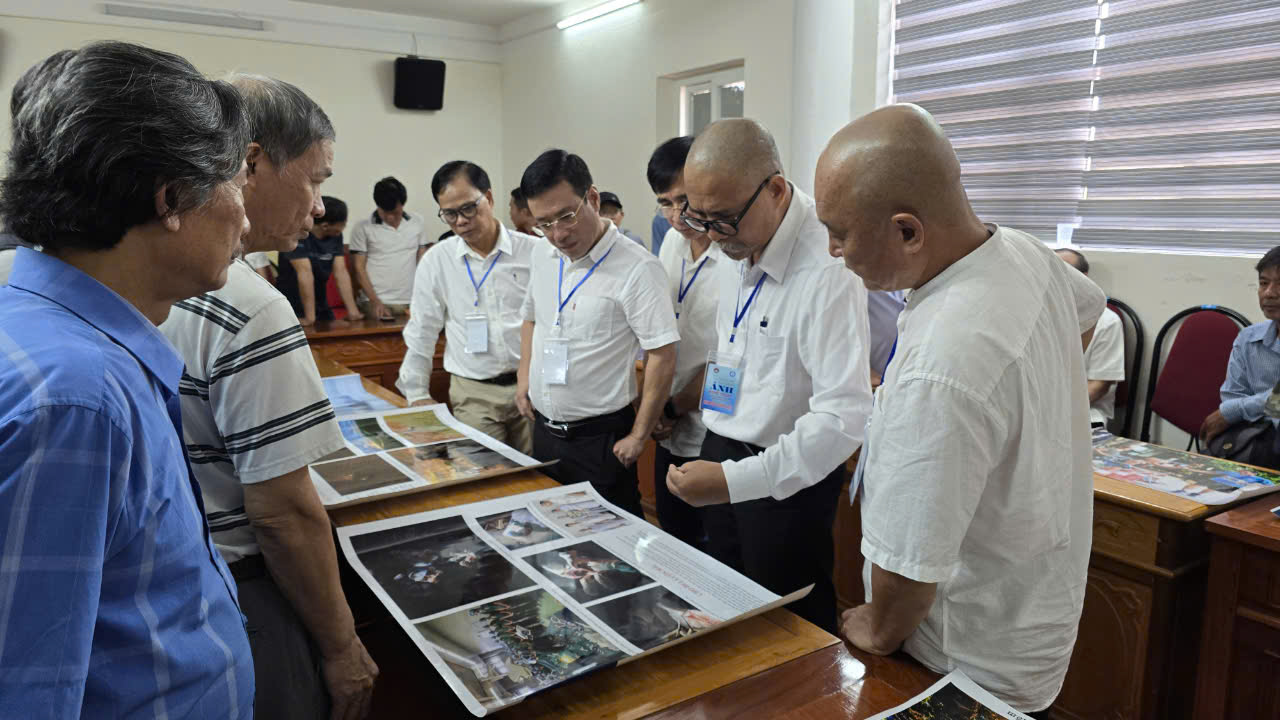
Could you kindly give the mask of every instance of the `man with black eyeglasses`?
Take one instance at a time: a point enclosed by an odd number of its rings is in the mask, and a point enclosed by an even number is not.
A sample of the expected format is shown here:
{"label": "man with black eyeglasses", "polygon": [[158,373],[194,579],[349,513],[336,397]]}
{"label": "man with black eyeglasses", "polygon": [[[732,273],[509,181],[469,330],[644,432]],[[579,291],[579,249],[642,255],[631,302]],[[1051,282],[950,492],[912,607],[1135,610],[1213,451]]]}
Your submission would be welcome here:
{"label": "man with black eyeglasses", "polygon": [[442,401],[431,396],[429,386],[437,340],[443,328],[446,335],[444,366],[452,376],[449,391],[453,414],[465,423],[527,454],[532,448],[530,421],[521,415],[515,403],[516,371],[520,357],[521,308],[529,282],[531,253],[538,239],[506,228],[494,215],[492,187],[487,173],[475,163],[459,160],[444,164],[432,177],[431,190],[440,208],[438,215],[454,232],[423,258],[417,267],[409,320],[403,334],[408,349],[396,383],[411,405],[430,404]]}
{"label": "man with black eyeglasses", "polygon": [[669,469],[668,489],[691,505],[707,507],[704,519],[710,553],[774,592],[784,595],[813,584],[811,594],[789,607],[799,615],[832,633],[836,631],[832,528],[837,500],[845,478],[844,463],[861,445],[871,404],[868,359],[866,289],[828,250],[828,234],[817,218],[814,201],[785,179],[776,146],[769,132],[755,120],[737,119],[713,123],[699,134],[691,147],[683,171],[686,200],[680,220],[696,232],[706,233],[730,261],[717,264],[714,276],[719,293],[715,349],[709,356],[701,404],[706,431],[699,460]]}
{"label": "man with black eyeglasses", "polygon": [[[661,415],[671,389],[679,335],[662,265],[654,256],[622,235],[614,224],[599,215],[600,195],[582,158],[561,150],[548,150],[524,171],[521,184],[535,221],[534,229],[548,239],[534,248],[531,261],[532,277],[523,308],[522,349],[516,400],[525,416],[535,420],[533,457],[560,461],[545,472],[564,485],[588,481],[608,500],[628,512],[643,517],[635,463]],[[638,409],[635,357],[641,348],[647,353],[644,386]]]}

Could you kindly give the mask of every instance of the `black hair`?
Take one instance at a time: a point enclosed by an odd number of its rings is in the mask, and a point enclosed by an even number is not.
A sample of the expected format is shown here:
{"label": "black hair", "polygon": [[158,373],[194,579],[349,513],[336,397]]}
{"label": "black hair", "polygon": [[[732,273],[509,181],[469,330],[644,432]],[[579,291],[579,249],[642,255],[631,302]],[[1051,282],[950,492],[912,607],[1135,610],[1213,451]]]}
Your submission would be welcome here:
{"label": "black hair", "polygon": [[431,181],[431,190],[434,198],[438,200],[440,194],[449,183],[460,175],[465,174],[470,184],[483,194],[491,190],[491,183],[488,175],[481,167],[471,162],[462,160],[455,160],[444,164],[436,172]]}
{"label": "black hair", "polygon": [[1055,252],[1063,252],[1070,253],[1076,260],[1074,265],[1083,275],[1088,275],[1090,267],[1090,265],[1084,255],[1078,251],[1070,248],[1060,248]]}
{"label": "black hair", "polygon": [[348,208],[345,202],[335,197],[327,196],[321,196],[325,210],[325,214],[321,217],[315,220],[315,224],[332,224],[343,223],[348,220]]}
{"label": "black hair", "polygon": [[656,195],[665,192],[671,188],[683,171],[694,137],[686,135],[673,138],[664,142],[655,149],[649,161],[647,169],[647,179],[652,190]]}
{"label": "black hair", "polygon": [[593,183],[589,168],[581,157],[561,149],[551,149],[541,154],[527,167],[522,176],[520,187],[526,199],[534,198],[550,190],[561,182],[568,182],[578,196],[585,196]]}
{"label": "black hair", "polygon": [[522,189],[517,186],[516,188],[512,189],[510,195],[512,203],[519,209],[527,211],[528,209],[528,203]]}
{"label": "black hair", "polygon": [[40,245],[55,251],[66,249],[105,250],[115,247],[129,229],[157,219],[156,191],[163,187],[167,215],[179,215],[204,205],[219,186],[233,179],[240,171],[251,135],[241,96],[230,83],[208,80],[183,57],[124,42],[97,42],[76,50],[59,51],[29,69],[18,81],[11,96],[12,141],[5,174],[0,181],[0,214],[8,230],[32,245]]}
{"label": "black hair", "polygon": [[388,176],[378,181],[374,187],[373,198],[378,208],[388,212],[395,210],[397,206],[405,204],[407,200],[407,190],[403,184],[394,177]]}
{"label": "black hair", "polygon": [[1280,245],[1268,251],[1259,261],[1255,267],[1256,271],[1260,273],[1265,270],[1274,267],[1280,266]]}
{"label": "black hair", "polygon": [[251,141],[259,144],[272,163],[281,167],[307,152],[315,143],[336,138],[336,133],[329,119],[319,105],[297,87],[287,82],[259,75],[233,74],[227,78],[242,96],[251,128]]}

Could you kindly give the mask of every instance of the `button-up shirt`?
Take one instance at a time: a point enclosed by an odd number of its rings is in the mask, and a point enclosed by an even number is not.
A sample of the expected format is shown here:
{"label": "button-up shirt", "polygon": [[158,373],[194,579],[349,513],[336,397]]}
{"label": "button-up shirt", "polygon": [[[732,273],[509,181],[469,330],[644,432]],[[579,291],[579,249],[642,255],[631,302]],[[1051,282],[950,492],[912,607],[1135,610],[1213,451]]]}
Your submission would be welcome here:
{"label": "button-up shirt", "polygon": [[[531,255],[535,246],[546,243],[542,239],[509,230],[499,223],[497,243],[487,255],[481,255],[457,235],[447,238],[424,257],[416,272],[414,297],[404,337],[408,349],[400,370],[398,386],[410,403],[429,397],[429,384],[437,340],[442,329],[446,336],[444,368],[452,374],[475,380],[484,380],[517,370],[521,348],[522,306],[529,283]],[[484,315],[487,325],[487,351],[467,353],[467,316]]]}
{"label": "button-up shirt", "polygon": [[[537,411],[555,422],[569,422],[603,415],[622,409],[637,396],[635,361],[638,350],[655,350],[680,340],[661,262],[643,248],[619,233],[611,221],[603,236],[587,254],[573,262],[549,242],[537,244],[532,252],[531,279],[522,310],[523,319],[535,322],[529,372],[530,400]],[[547,384],[543,377],[544,352],[548,338],[567,338],[568,365],[567,384]],[[570,296],[572,290],[603,257],[588,279]],[[559,266],[563,260],[562,292],[558,292]],[[558,296],[567,299],[562,313],[558,312]],[[561,326],[556,328],[558,313]]]}
{"label": "button-up shirt", "polygon": [[[662,244],[659,258],[668,277],[668,290],[679,315],[677,322],[680,339],[678,346],[672,394],[679,392],[705,368],[709,351],[716,348],[716,315],[719,297],[714,271],[719,265],[731,263],[713,242],[700,258],[694,259],[690,242],[676,230],[670,228]],[[670,437],[659,443],[677,457],[698,457],[706,430],[700,412],[695,410],[681,417],[674,426]],[[686,292],[682,303],[679,298],[682,287]]]}
{"label": "button-up shirt", "polygon": [[1125,379],[1125,367],[1124,332],[1121,319],[1116,313],[1108,309],[1099,318],[1091,341],[1084,354],[1085,360],[1086,378],[1090,381],[1108,381],[1112,383],[1108,391],[1090,405],[1090,423],[1105,423],[1114,416],[1116,383]]}
{"label": "button-up shirt", "polygon": [[181,444],[178,390],[182,361],[153,324],[121,297],[80,271],[52,257],[22,247],[8,288],[0,289],[0,553],[0,718],[251,718],[255,695],[251,654],[229,571],[212,545],[204,520],[200,490],[190,475]]}
{"label": "button-up shirt", "polygon": [[[407,305],[411,303],[418,248],[431,244],[422,217],[405,213],[399,225],[395,228],[382,221],[375,211],[371,217],[360,221],[351,229],[348,247],[352,253],[366,254],[366,272],[380,301],[384,304]],[[365,295],[363,288],[360,295]]]}
{"label": "button-up shirt", "polygon": [[931,669],[944,673],[958,669],[1017,710],[1037,712],[1050,704],[1061,687],[1072,652],[1083,602],[1092,534],[1093,489],[1090,432],[1081,335],[1094,326],[1106,303],[1103,292],[1032,236],[1007,228],[995,229],[986,242],[911,293],[899,321],[898,349],[876,394],[866,445],[862,505],[864,572],[869,600],[871,564],[919,582],[937,583],[936,598],[924,622],[905,640],[904,649]]}
{"label": "button-up shirt", "polygon": [[[762,454],[723,464],[732,503],[768,497],[783,499],[822,480],[854,453],[861,444],[871,401],[868,361],[868,330],[866,291],[860,279],[828,254],[828,233],[817,217],[813,199],[793,187],[791,203],[783,220],[754,267],[749,260],[721,263],[716,271],[719,299],[716,321],[718,353],[742,356],[738,403],[733,415],[704,410],[703,419],[708,429],[724,437],[764,447]],[[732,343],[734,316],[745,307],[744,314]],[[766,276],[754,301],[746,304],[763,272]]]}
{"label": "button-up shirt", "polygon": [[1257,421],[1264,416],[1263,408],[1272,389],[1280,378],[1280,339],[1277,335],[1277,325],[1275,321],[1267,320],[1242,329],[1233,344],[1225,380],[1220,392],[1221,398],[1220,411],[1229,424]]}

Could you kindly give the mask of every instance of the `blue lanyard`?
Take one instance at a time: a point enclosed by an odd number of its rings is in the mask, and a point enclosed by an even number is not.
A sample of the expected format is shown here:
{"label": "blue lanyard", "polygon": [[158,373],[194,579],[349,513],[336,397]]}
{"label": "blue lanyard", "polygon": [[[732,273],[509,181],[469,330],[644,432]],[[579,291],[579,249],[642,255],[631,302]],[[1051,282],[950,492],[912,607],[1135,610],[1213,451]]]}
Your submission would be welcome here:
{"label": "blue lanyard", "polygon": [[710,256],[706,256],[701,262],[695,270],[687,285],[683,284],[683,278],[686,267],[686,263],[684,259],[681,260],[682,264],[682,270],[680,278],[679,285],[676,313],[676,318],[680,318],[680,309],[684,299],[696,280],[697,276],[705,265]]}
{"label": "blue lanyard", "polygon": [[463,259],[470,279],[476,293],[476,297],[473,306],[478,307],[480,294],[479,293],[481,288],[489,276],[502,254],[500,249],[479,282],[477,283],[469,263],[469,259],[464,255]]}
{"label": "blue lanyard", "polygon": [[[729,341],[733,343],[736,336],[736,332],[741,321],[745,316],[752,302],[758,293],[764,281],[767,277],[767,273],[763,272],[762,273],[746,303],[736,312],[731,335]],[[739,298],[741,288],[739,286]]]}
{"label": "blue lanyard", "polygon": [[559,302],[557,314],[556,325],[560,325],[560,315],[566,305],[572,298],[576,292],[594,272],[599,265],[607,258],[614,247],[611,246],[609,250],[594,263],[588,271],[571,290],[568,297],[562,297],[563,277],[563,255],[559,259],[558,292],[558,298]]}

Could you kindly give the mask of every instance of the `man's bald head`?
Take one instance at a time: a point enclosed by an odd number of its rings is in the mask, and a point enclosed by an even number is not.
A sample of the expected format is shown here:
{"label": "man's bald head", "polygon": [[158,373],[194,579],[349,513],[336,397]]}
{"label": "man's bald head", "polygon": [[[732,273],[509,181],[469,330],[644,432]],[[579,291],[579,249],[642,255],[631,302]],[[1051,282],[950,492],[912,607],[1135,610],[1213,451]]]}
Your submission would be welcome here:
{"label": "man's bald head", "polygon": [[844,256],[846,264],[876,289],[901,289],[918,286],[918,276],[950,254],[946,250],[958,241],[969,242],[981,225],[971,209],[961,181],[961,165],[940,124],[926,111],[918,106],[901,104],[884,107],[860,117],[836,133],[819,159],[815,183],[818,214],[831,231],[832,253]]}
{"label": "man's bald head", "polygon": [[748,119],[726,119],[708,125],[695,139],[686,161],[686,173],[692,167],[695,172],[717,176],[721,178],[759,178],[747,181],[753,186],[770,173],[782,172],[782,164],[776,144],[768,129],[756,120]]}

